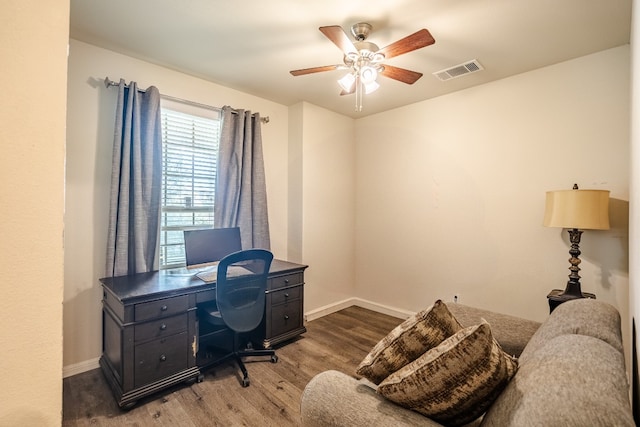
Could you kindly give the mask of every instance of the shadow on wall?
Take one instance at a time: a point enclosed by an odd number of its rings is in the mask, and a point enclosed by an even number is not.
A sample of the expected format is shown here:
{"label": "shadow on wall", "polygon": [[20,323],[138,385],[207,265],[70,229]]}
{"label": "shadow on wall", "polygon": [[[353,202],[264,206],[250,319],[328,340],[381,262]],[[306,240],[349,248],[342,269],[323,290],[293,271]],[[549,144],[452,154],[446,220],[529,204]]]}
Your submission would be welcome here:
{"label": "shadow on wall", "polygon": [[629,202],[624,200],[610,198],[609,203],[610,229],[603,231],[586,231],[583,236],[588,233],[588,242],[584,247],[583,258],[601,267],[601,285],[605,290],[611,287],[610,277],[615,273],[628,275],[629,267]]}

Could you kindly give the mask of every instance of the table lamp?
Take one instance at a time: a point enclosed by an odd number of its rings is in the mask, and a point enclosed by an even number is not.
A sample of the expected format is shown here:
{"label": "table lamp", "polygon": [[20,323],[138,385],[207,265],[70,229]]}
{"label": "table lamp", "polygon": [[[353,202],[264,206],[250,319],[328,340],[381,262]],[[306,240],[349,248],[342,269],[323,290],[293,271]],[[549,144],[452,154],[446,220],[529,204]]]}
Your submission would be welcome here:
{"label": "table lamp", "polygon": [[609,229],[609,190],[579,190],[575,183],[572,190],[550,191],[546,193],[546,204],[543,225],[547,227],[556,227],[567,228],[569,233],[571,246],[569,252],[570,256],[569,280],[564,291],[554,289],[548,296],[551,310],[556,307],[552,304],[552,299],[556,306],[562,302],[572,299],[588,297],[595,298],[595,294],[582,294],[579,274],[580,254],[579,244],[583,230],[604,230]]}

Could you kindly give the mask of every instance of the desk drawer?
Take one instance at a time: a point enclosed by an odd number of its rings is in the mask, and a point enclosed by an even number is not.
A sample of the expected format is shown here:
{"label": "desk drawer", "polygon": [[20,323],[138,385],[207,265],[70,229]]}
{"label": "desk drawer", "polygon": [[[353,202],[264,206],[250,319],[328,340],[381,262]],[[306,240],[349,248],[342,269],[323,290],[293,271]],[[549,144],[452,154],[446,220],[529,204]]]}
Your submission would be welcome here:
{"label": "desk drawer", "polygon": [[300,273],[295,273],[272,278],[269,279],[267,289],[272,290],[288,286],[290,286],[304,283],[303,282],[303,272],[298,272]]}
{"label": "desk drawer", "polygon": [[175,373],[188,368],[188,335],[186,331],[178,334],[135,346],[134,387],[137,388],[158,380],[162,379]]}
{"label": "desk drawer", "polygon": [[134,338],[136,342],[165,337],[187,330],[188,322],[187,312],[176,316],[162,318],[157,320],[135,325],[134,330]]}
{"label": "desk drawer", "polygon": [[300,299],[301,296],[302,286],[296,286],[298,287],[289,288],[274,292],[270,292],[271,300],[271,305],[276,305]]}
{"label": "desk drawer", "polygon": [[134,308],[134,314],[135,322],[154,319],[180,313],[187,311],[189,302],[187,295],[177,296],[178,297],[167,298],[146,303],[136,304]]}
{"label": "desk drawer", "polygon": [[291,304],[282,304],[271,308],[271,331],[267,331],[267,336],[272,337],[280,335],[301,327],[302,323],[302,314],[300,301],[296,301]]}

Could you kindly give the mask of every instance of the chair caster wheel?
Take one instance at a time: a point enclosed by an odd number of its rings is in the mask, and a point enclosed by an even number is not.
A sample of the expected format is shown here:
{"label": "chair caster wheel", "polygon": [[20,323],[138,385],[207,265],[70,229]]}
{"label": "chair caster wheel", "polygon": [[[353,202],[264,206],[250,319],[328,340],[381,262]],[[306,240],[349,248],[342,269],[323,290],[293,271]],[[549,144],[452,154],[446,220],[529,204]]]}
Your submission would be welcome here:
{"label": "chair caster wheel", "polygon": [[243,378],[242,383],[242,387],[247,387],[250,385],[250,381],[249,378]]}
{"label": "chair caster wheel", "polygon": [[271,358],[271,363],[277,363],[278,361],[278,356],[276,355],[272,355]]}

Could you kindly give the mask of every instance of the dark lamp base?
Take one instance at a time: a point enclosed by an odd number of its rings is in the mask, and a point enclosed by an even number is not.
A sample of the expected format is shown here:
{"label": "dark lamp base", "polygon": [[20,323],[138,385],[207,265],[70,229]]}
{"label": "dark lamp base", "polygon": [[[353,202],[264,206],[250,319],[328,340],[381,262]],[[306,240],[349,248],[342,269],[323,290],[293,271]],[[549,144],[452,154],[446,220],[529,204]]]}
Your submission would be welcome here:
{"label": "dark lamp base", "polygon": [[567,301],[575,299],[586,298],[590,298],[594,299],[596,298],[595,294],[583,292],[579,295],[567,293],[563,290],[557,289],[553,289],[547,296],[549,304],[550,309],[550,313],[559,305]]}

